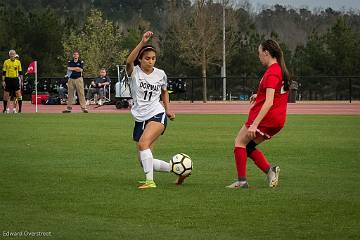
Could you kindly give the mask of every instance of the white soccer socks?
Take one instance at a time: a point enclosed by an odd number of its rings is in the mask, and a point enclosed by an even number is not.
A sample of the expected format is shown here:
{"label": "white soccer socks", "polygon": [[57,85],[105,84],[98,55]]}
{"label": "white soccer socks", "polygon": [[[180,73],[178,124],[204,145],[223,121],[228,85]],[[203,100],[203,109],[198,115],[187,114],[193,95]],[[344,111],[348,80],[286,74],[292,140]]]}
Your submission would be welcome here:
{"label": "white soccer socks", "polygon": [[164,172],[170,172],[170,165],[169,163],[162,160],[157,159],[153,159],[153,168],[155,171]]}
{"label": "white soccer socks", "polygon": [[152,153],[150,149],[144,149],[146,150],[139,151],[140,158],[143,168],[146,178],[146,180],[153,180],[153,174],[154,170],[160,172],[170,172],[170,164],[167,162],[162,160],[156,159],[154,159]]}
{"label": "white soccer socks", "polygon": [[143,168],[146,178],[146,180],[150,180],[153,181],[153,157],[152,153],[150,149],[144,149],[146,150],[139,151],[141,163],[142,163]]}

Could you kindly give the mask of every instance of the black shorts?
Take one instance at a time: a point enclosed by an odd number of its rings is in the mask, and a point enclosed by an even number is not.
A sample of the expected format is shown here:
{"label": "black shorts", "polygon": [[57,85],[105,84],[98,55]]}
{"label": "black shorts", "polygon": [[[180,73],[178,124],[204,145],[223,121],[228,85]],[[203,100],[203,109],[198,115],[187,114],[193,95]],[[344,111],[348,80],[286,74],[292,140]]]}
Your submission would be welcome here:
{"label": "black shorts", "polygon": [[19,90],[20,90],[19,78],[15,77],[17,78],[10,78],[6,77],[5,80],[5,85],[6,83],[5,90],[7,92],[15,92]]}
{"label": "black shorts", "polygon": [[142,135],[147,124],[148,123],[152,121],[158,122],[162,123],[165,127],[164,131],[161,133],[164,134],[167,124],[167,117],[165,113],[163,112],[164,113],[160,113],[147,120],[143,122],[139,122],[135,121],[135,124],[133,132],[133,140],[137,142],[139,141]]}

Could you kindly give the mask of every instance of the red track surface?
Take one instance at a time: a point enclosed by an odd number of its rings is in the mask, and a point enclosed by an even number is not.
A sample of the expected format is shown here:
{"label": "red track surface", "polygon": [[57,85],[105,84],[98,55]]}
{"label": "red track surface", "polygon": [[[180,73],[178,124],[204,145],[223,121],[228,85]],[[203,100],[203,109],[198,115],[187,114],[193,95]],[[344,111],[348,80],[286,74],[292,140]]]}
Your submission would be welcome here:
{"label": "red track surface", "polygon": [[[171,102],[171,108],[175,113],[198,114],[247,114],[249,110],[250,104],[245,102],[207,102],[209,103],[196,102],[192,103],[188,102]],[[358,101],[352,103],[344,102],[332,102],[301,102],[288,104],[288,114],[324,114],[328,115],[332,114],[337,115],[360,115],[360,102]],[[129,109],[123,110],[125,109],[117,110],[114,105],[105,105],[97,108],[93,105],[88,107],[90,112],[123,113],[129,112]],[[66,108],[66,105],[38,105],[38,112],[43,113],[59,113]],[[25,102],[23,108],[23,112],[35,112],[35,106],[29,102]],[[81,112],[79,104],[78,105],[73,106],[73,112]]]}

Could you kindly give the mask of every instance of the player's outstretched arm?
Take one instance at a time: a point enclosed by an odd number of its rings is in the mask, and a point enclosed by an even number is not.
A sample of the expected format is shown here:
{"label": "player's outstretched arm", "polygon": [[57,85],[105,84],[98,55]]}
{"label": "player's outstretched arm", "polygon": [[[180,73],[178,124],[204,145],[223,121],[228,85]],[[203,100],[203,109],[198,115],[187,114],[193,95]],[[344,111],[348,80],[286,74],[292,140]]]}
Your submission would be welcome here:
{"label": "player's outstretched arm", "polygon": [[170,110],[169,103],[169,95],[167,90],[163,90],[162,88],[162,93],[160,94],[162,94],[161,98],[162,96],[163,105],[165,109],[165,114],[166,112],[167,118],[168,116],[170,120],[175,120],[175,113],[174,113]]}
{"label": "player's outstretched arm", "polygon": [[128,57],[126,63],[126,70],[129,75],[131,75],[133,70],[134,65],[134,61],[135,61],[141,49],[149,40],[153,34],[153,32],[149,31],[148,31],[144,33],[144,34],[141,41],[139,43],[132,51]]}

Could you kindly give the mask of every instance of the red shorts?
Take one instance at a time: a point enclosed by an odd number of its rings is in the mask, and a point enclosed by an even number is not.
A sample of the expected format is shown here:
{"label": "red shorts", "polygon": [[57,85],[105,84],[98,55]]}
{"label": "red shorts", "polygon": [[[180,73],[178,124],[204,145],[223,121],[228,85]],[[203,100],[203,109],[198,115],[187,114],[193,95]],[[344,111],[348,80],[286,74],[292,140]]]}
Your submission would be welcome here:
{"label": "red shorts", "polygon": [[[256,137],[260,136],[264,137],[265,140],[269,139],[276,134],[283,128],[281,127],[272,127],[258,126],[256,135],[258,136]],[[251,126],[247,124],[246,123],[246,127],[248,128]]]}

